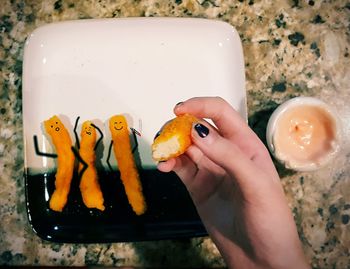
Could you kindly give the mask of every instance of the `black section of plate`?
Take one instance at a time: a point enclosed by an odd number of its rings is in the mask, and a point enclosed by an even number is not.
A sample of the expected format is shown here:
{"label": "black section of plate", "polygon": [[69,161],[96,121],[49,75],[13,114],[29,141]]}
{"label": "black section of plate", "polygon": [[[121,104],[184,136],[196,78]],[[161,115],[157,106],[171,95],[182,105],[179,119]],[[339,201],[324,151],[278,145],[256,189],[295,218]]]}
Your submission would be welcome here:
{"label": "black section of plate", "polygon": [[105,200],[105,211],[93,210],[86,208],[82,201],[77,176],[73,178],[67,204],[62,212],[55,212],[49,209],[48,199],[54,191],[55,173],[32,175],[25,173],[27,210],[29,220],[33,229],[40,238],[50,241],[65,243],[97,243],[142,241],[203,236],[208,235],[199,217],[192,201],[185,187],[179,178],[173,173],[162,173],[156,170],[141,170],[140,175],[147,206],[147,210],[144,215],[138,216],[133,212],[128,202],[118,171],[112,172],[99,171],[100,184]]}

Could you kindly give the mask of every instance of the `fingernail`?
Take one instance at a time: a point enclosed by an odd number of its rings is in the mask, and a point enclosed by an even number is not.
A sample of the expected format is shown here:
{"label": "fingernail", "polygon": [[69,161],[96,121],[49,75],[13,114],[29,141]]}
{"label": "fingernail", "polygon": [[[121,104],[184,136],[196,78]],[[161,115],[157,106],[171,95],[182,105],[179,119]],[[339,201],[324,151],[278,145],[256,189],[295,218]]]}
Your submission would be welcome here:
{"label": "fingernail", "polygon": [[206,137],[209,133],[209,129],[205,126],[199,123],[195,124],[194,128],[200,137],[202,138]]}
{"label": "fingernail", "polygon": [[154,140],[160,135],[161,131],[158,131],[154,137],[153,140]]}
{"label": "fingernail", "polygon": [[179,102],[174,106],[176,107],[177,106],[181,106],[179,105],[183,104],[183,102]]}

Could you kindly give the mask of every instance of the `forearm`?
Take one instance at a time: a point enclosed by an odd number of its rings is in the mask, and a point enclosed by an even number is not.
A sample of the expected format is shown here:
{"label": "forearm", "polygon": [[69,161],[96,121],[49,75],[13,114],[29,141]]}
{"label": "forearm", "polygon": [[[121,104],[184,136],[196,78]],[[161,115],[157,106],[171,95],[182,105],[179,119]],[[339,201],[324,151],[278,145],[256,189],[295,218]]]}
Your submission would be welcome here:
{"label": "forearm", "polygon": [[211,238],[219,250],[225,262],[230,269],[240,268],[253,269],[260,268],[254,261],[245,254],[243,250],[234,244],[234,243],[224,236],[217,233],[209,232],[208,232]]}
{"label": "forearm", "polygon": [[261,254],[255,252],[265,252],[263,251],[256,250],[252,253],[248,253],[248,251],[245,251],[240,247],[230,238],[229,238],[209,225],[206,225],[207,230],[211,238],[219,250],[229,269],[234,269],[238,268],[253,269],[296,269],[294,268],[303,269],[310,269],[310,267],[307,263],[303,254],[300,249],[290,250],[283,255],[280,253],[268,253],[261,258]]}

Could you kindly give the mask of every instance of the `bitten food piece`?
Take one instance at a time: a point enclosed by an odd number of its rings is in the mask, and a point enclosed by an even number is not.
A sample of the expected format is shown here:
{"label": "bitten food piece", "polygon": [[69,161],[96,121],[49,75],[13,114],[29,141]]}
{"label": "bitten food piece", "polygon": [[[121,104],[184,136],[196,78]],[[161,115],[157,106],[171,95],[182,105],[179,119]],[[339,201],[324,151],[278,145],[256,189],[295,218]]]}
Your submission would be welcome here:
{"label": "bitten food piece", "polygon": [[[100,187],[98,180],[98,177],[95,165],[96,155],[95,156],[96,134],[96,129],[91,125],[92,121],[85,121],[82,126],[81,135],[80,147],[79,152],[81,158],[85,161],[88,166],[86,170],[83,172],[80,183],[80,189],[82,196],[84,204],[89,208],[96,208],[102,211],[105,209],[104,204],[104,199]],[[84,168],[83,164],[79,163],[79,172]]]}
{"label": "bitten food piece", "polygon": [[129,135],[129,130],[126,119],[123,115],[116,115],[111,117],[109,121],[109,126],[112,138],[114,151],[115,156],[118,163],[119,168],[121,176],[122,183],[123,183],[128,200],[134,212],[138,215],[143,214],[146,210],[146,204],[145,199],[143,195],[141,182],[139,176],[134,159],[132,151],[131,146]]}
{"label": "bitten food piece", "polygon": [[70,189],[71,181],[73,176],[74,164],[75,157],[71,149],[72,145],[72,141],[69,134],[67,130],[61,121],[57,116],[54,116],[44,122],[44,126],[46,131],[51,137],[53,143],[55,147],[57,154],[57,171],[55,177],[55,190],[50,199],[49,205],[52,210],[61,212],[66,204],[68,195]]}
{"label": "bitten food piece", "polygon": [[191,136],[191,131],[193,123],[198,122],[197,118],[189,114],[185,114],[177,117],[172,120],[165,125],[162,129],[159,135],[155,139],[152,145],[152,156],[154,160],[159,161],[165,161],[183,154],[192,143]]}

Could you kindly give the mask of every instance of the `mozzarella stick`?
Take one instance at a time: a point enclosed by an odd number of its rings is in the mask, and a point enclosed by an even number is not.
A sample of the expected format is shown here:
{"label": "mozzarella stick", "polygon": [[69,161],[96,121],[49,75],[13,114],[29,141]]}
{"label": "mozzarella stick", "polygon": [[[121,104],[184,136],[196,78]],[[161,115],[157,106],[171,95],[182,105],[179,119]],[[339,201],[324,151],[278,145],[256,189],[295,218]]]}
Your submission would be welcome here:
{"label": "mozzarella stick", "polygon": [[129,130],[126,119],[123,115],[116,115],[111,117],[109,121],[109,126],[112,138],[113,144],[114,153],[119,167],[121,178],[128,200],[134,212],[138,215],[143,214],[146,210],[146,205],[144,196],[142,191],[142,187],[139,175],[132,152],[130,140],[129,135]]}
{"label": "mozzarella stick", "polygon": [[70,189],[71,181],[73,176],[74,164],[75,157],[71,149],[72,145],[72,141],[69,134],[67,130],[59,118],[56,115],[43,122],[46,131],[50,136],[56,150],[57,156],[57,171],[55,177],[55,188],[54,192],[50,198],[49,205],[52,210],[61,212],[66,204],[68,195]]}
{"label": "mozzarella stick", "polygon": [[[95,165],[96,156],[95,152],[96,138],[96,130],[91,124],[93,123],[90,121],[85,121],[82,125],[80,146],[79,153],[80,157],[85,161],[88,166],[86,170],[84,171],[80,180],[80,185],[79,185],[83,200],[84,204],[89,208],[96,208],[102,211],[105,209],[104,204],[104,200],[103,195],[101,191],[98,179],[97,171]],[[84,165],[81,163],[79,163],[79,172],[83,169]]]}

